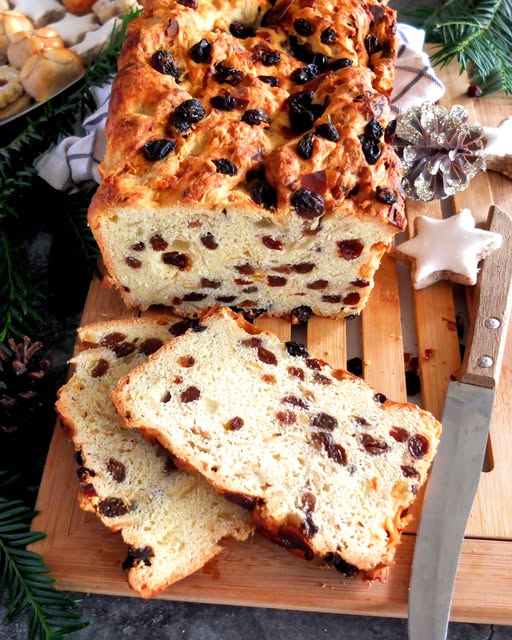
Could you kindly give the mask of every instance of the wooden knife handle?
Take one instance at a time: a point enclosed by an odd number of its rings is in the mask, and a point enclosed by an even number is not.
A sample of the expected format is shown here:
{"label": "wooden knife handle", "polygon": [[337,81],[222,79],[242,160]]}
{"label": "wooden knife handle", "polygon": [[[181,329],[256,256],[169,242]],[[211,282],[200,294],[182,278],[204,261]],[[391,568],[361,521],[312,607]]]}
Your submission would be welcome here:
{"label": "wooden knife handle", "polygon": [[494,204],[489,211],[490,227],[491,231],[501,234],[503,241],[501,248],[493,252],[484,259],[476,286],[474,303],[476,312],[473,325],[469,334],[459,381],[489,388],[493,388],[498,384],[512,304],[512,217]]}

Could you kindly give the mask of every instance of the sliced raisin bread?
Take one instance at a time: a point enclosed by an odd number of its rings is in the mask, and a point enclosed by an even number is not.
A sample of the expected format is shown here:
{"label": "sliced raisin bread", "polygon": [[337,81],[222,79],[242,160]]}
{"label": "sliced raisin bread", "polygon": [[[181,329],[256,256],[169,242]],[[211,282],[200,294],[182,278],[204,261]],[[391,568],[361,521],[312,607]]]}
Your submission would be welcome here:
{"label": "sliced raisin bread", "polygon": [[374,274],[394,235],[405,227],[401,164],[390,143],[391,130],[385,133],[390,119],[389,98],[393,85],[397,47],[396,14],[383,0],[332,0],[321,2],[293,0],[147,0],[142,15],[130,24],[112,89],[106,128],[107,147],[100,169],[102,180],[89,208],[89,224],[101,250],[109,276],[130,308],[145,309],[157,303],[172,307],[180,315],[193,317],[216,302],[254,313],[295,318],[306,312],[333,318],[360,313],[372,289]]}
{"label": "sliced raisin bread", "polygon": [[148,361],[123,377],[111,398],[124,424],[160,441],[180,462],[200,472],[221,494],[251,510],[255,524],[270,539],[309,558],[315,556],[335,565],[340,571],[369,579],[384,579],[408,517],[404,515],[424,481],[437,448],[441,426],[433,416],[415,405],[390,401],[359,378],[309,355],[303,346],[294,342],[282,343],[274,334],[259,330],[229,309],[214,308],[201,319],[198,332],[189,331],[151,356]]}
{"label": "sliced raisin bread", "polygon": [[74,374],[59,391],[56,407],[78,453],[79,501],[81,509],[94,512],[105,525],[115,532],[120,532],[129,549],[124,565],[130,586],[144,597],[152,597],[173,583],[197,570],[221,551],[222,538],[245,539],[251,532],[250,516],[238,506],[229,503],[216,493],[200,474],[191,474],[177,469],[167,451],[157,444],[146,441],[141,434],[121,428],[109,395],[122,376],[188,325],[166,318],[128,319],[90,324],[79,329],[79,337],[85,349],[73,358]]}

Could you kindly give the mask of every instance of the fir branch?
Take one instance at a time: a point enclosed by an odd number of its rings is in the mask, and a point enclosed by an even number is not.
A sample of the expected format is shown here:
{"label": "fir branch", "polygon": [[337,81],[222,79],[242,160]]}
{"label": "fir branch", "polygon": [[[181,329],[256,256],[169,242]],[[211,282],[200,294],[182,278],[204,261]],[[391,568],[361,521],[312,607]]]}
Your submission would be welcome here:
{"label": "fir branch", "polygon": [[512,3],[508,0],[448,0],[437,7],[420,9],[412,12],[402,11],[401,14],[413,24],[425,29],[426,41],[435,45],[435,51],[431,57],[432,65],[443,67],[455,59],[459,62],[461,74],[465,70],[471,77],[480,79],[478,85],[485,94],[503,91],[507,94],[512,94],[512,61],[509,54],[512,49]]}
{"label": "fir branch", "polygon": [[[42,639],[47,640],[57,640],[71,633],[87,627],[88,623],[81,620],[77,607],[77,603],[62,592],[56,590],[54,586],[55,580],[49,576],[50,570],[39,555],[25,548],[45,537],[44,533],[30,531],[30,522],[36,514],[20,500],[0,495],[0,598],[7,596],[8,604],[4,622],[10,623],[23,612],[28,612],[28,640]],[[0,490],[7,487],[6,472],[0,471]]]}

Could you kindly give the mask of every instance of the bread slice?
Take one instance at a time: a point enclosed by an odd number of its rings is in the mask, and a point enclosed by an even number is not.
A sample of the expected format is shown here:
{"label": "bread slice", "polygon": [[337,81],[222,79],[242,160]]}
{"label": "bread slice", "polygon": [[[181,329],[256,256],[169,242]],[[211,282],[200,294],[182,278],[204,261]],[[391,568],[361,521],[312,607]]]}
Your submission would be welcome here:
{"label": "bread slice", "polygon": [[229,309],[214,308],[201,319],[198,332],[189,331],[151,356],[148,361],[123,377],[111,398],[124,424],[160,441],[182,463],[200,472],[219,492],[250,510],[256,525],[270,539],[309,558],[321,557],[344,573],[368,579],[384,579],[408,517],[406,512],[424,481],[437,448],[441,426],[432,415],[412,404],[393,402],[350,373],[334,368],[307,352],[303,345],[293,342],[282,343],[273,333],[259,330]]}
{"label": "bread slice", "polygon": [[110,393],[120,377],[145,360],[148,355],[184,328],[183,323],[163,316],[147,319],[128,319],[90,324],[78,330],[83,350],[71,360],[75,373],[59,391],[56,407],[78,453],[79,503],[82,510],[94,512],[103,523],[114,532],[120,532],[129,549],[124,566],[130,586],[145,598],[155,596],[168,586],[192,573],[221,551],[223,538],[245,539],[252,531],[249,514],[238,506],[229,503],[216,493],[201,475],[178,470],[169,454],[159,444],[146,441],[141,434],[121,428],[110,398]]}
{"label": "bread slice", "polygon": [[385,131],[390,121],[389,99],[393,86],[397,47],[396,13],[382,0],[344,0],[314,3],[295,0],[146,0],[142,15],[130,23],[113,84],[106,127],[106,151],[100,170],[102,181],[89,207],[89,225],[97,241],[110,278],[130,308],[143,310],[152,305],[169,305],[181,316],[196,316],[216,302],[253,315],[263,313],[302,321],[308,313],[335,318],[360,313],[373,287],[375,273],[395,234],[405,228],[402,168]]}

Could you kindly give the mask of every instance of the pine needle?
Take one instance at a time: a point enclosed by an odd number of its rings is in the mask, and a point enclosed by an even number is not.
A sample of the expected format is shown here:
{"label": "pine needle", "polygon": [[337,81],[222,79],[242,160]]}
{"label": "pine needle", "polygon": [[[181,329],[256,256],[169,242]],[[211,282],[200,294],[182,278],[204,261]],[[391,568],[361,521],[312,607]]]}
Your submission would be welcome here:
{"label": "pine needle", "polygon": [[414,25],[425,29],[425,41],[435,45],[435,51],[431,57],[432,65],[443,67],[456,59],[460,65],[460,73],[467,71],[471,84],[477,84],[484,95],[501,91],[507,94],[512,94],[512,60],[510,54],[512,50],[512,3],[508,0],[447,0],[438,7],[420,9],[412,12],[402,11],[401,15]]}
{"label": "pine needle", "polygon": [[[4,621],[7,625],[25,611],[28,617],[28,640],[57,640],[71,633],[87,627],[88,623],[81,620],[76,602],[54,587],[55,580],[49,576],[50,570],[39,555],[26,549],[26,546],[34,543],[44,538],[46,534],[30,531],[30,522],[36,514],[19,499],[8,498],[0,493],[0,600],[8,600]],[[0,491],[3,492],[7,490],[6,472],[0,471]]]}

